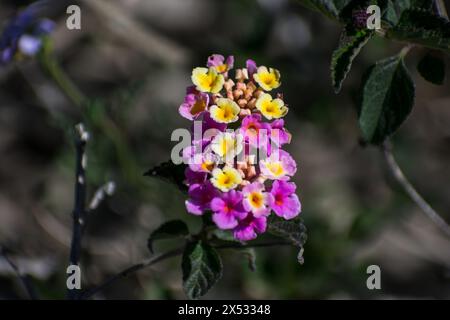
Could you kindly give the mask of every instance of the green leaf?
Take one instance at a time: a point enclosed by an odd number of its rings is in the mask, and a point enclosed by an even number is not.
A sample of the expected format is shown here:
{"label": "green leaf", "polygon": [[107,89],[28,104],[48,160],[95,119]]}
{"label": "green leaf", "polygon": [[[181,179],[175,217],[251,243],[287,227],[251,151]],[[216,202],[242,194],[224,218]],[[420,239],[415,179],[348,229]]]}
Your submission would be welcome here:
{"label": "green leaf", "polygon": [[405,10],[412,9],[423,9],[433,14],[432,7],[433,9],[433,1],[427,0],[388,0],[386,10],[382,20],[389,22],[393,27],[399,22],[400,18]]}
{"label": "green leaf", "polygon": [[372,31],[366,30],[360,30],[354,35],[350,36],[344,31],[341,37],[340,43],[338,48],[334,52],[332,56],[331,65],[331,72],[332,82],[335,92],[339,93],[342,87],[342,85],[348,74],[351,68],[353,61],[359,53],[364,46],[374,34]]}
{"label": "green leaf", "polygon": [[152,232],[148,240],[147,245],[151,253],[153,253],[153,245],[154,241],[164,239],[168,239],[178,237],[183,237],[189,235],[189,231],[188,227],[184,221],[178,220],[173,220],[167,222],[163,224],[158,228]]}
{"label": "green leaf", "polygon": [[230,230],[215,229],[212,233],[213,236],[220,240],[230,242],[234,242],[241,243],[240,241],[235,239],[233,234]]}
{"label": "green leaf", "polygon": [[[300,3],[306,7],[319,12],[325,15],[330,18],[335,19],[339,16],[339,12],[333,0],[299,0]],[[341,6],[345,1],[340,0],[336,1],[337,2],[339,2]]]}
{"label": "green leaf", "polygon": [[350,2],[352,2],[352,0],[334,0],[334,2],[335,6],[338,11],[339,12],[340,12],[348,5],[349,5]]}
{"label": "green leaf", "polygon": [[307,239],[307,230],[301,219],[297,218],[290,220],[285,220],[278,217],[272,216],[268,221],[267,229],[269,233],[271,233],[279,237],[281,237],[291,242],[294,246],[301,247],[304,245]]}
{"label": "green leaf", "polygon": [[207,244],[200,241],[197,242],[189,243],[184,251],[182,260],[183,282],[183,286],[186,296],[190,299],[196,299],[206,294],[217,282],[221,278],[223,269],[221,260],[216,250]]}
{"label": "green leaf", "polygon": [[410,76],[408,71],[401,56],[395,56],[390,58],[380,61],[370,68],[363,81],[362,97],[359,112],[359,124],[362,131],[362,135],[365,141],[370,143],[377,144],[382,143],[385,139],[396,131],[405,120],[414,106],[415,88],[414,83]]}
{"label": "green leaf", "polygon": [[163,163],[147,171],[144,175],[147,176],[156,177],[166,181],[174,184],[181,190],[185,192],[187,191],[187,187],[184,183],[185,176],[184,173],[186,166],[185,164],[175,165],[172,161],[168,161]]}
{"label": "green leaf", "polygon": [[400,41],[416,43],[426,47],[448,51],[450,50],[450,22],[444,18],[434,14],[428,10],[422,9],[410,9],[403,12],[399,21],[394,27],[388,30],[386,35],[388,38],[395,39]]}
{"label": "green leaf", "polygon": [[418,64],[417,68],[422,77],[428,81],[434,84],[439,85],[443,85],[445,78],[445,63],[443,59],[438,52],[430,53],[432,52],[427,52],[422,58]]}
{"label": "green leaf", "polygon": [[382,20],[388,22],[391,26],[395,26],[398,22],[403,11],[410,8],[411,4],[410,0],[398,0],[394,1],[392,0],[388,0],[386,10],[384,14]]}

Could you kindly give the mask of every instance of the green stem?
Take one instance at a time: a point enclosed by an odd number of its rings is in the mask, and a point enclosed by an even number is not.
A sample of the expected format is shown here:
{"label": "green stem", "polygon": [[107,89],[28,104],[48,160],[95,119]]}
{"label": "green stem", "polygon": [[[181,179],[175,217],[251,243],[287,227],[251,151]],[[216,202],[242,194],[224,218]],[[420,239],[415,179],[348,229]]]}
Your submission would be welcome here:
{"label": "green stem", "polygon": [[28,275],[24,274],[8,255],[8,250],[0,245],[0,258],[3,258],[11,268],[14,272],[22,284],[29,296],[31,300],[37,300],[38,298],[34,287],[31,281],[31,279]]}
{"label": "green stem", "polygon": [[402,48],[402,49],[399,54],[400,57],[403,58],[413,49],[415,45],[414,44],[410,44],[406,46]]}
{"label": "green stem", "polygon": [[[69,98],[71,102],[79,108],[83,115],[90,99],[81,92],[81,91],[61,67],[53,55],[53,47],[50,39],[44,39],[44,44],[43,49],[39,57],[39,61],[46,72],[55,82],[64,94]],[[112,120],[106,116],[95,124],[111,139],[115,147],[119,162],[125,175],[130,178],[129,182],[139,187],[142,180],[139,167],[133,157],[129,156],[131,153],[128,148],[127,144],[122,132]]]}
{"label": "green stem", "polygon": [[392,152],[392,146],[389,141],[388,141],[383,144],[381,148],[388,166],[392,175],[405,192],[411,199],[422,211],[432,222],[448,236],[450,237],[450,227],[447,223],[431,206],[418,192],[415,188],[409,181],[404,174],[397,162]]}
{"label": "green stem", "polygon": [[64,93],[78,108],[82,109],[88,99],[78,88],[66,74],[61,67],[52,54],[52,45],[50,39],[45,39],[43,49],[39,56],[39,60],[43,68],[49,75],[54,80]]}
{"label": "green stem", "polygon": [[[136,272],[146,268],[164,260],[181,255],[184,251],[185,247],[183,246],[167,252],[148,259],[141,262],[130,267],[125,269],[117,274],[111,277],[101,284],[88,291],[81,295],[81,299],[86,299],[91,297],[113,283],[120,279],[123,279]],[[253,243],[255,244],[242,245],[238,243],[234,244],[227,244],[212,246],[218,250],[227,249],[235,249],[256,248],[277,246],[284,245],[293,245],[289,242],[283,241],[272,241],[274,242]]]}

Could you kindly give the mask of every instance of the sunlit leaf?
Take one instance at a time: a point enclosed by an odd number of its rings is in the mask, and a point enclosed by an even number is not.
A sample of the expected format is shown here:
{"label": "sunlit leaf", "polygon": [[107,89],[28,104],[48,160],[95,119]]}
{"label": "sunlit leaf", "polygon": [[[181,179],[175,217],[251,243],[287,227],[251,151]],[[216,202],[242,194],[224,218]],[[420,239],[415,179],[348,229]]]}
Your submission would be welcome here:
{"label": "sunlit leaf", "polygon": [[410,113],[414,105],[415,91],[414,83],[407,69],[401,56],[395,56],[390,58],[380,61],[370,68],[365,77],[363,83],[362,96],[360,108],[359,123],[364,140],[370,143],[377,144],[381,143],[389,136],[395,132],[406,119]]}

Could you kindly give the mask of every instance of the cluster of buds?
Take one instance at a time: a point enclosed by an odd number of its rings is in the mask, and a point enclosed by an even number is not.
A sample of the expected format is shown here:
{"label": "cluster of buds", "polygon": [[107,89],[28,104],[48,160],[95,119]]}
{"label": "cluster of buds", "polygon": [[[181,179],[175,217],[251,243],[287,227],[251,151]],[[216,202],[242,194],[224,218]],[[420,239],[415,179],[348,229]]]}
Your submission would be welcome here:
{"label": "cluster of buds", "polygon": [[53,31],[55,24],[53,21],[46,18],[41,18],[41,13],[45,2],[41,1],[37,1],[20,12],[8,23],[0,38],[0,65],[4,65],[9,63],[15,59],[20,59],[24,57],[31,57],[36,55],[42,47],[42,38]]}
{"label": "cluster of buds", "polygon": [[237,69],[233,80],[229,74],[235,64],[232,56],[226,58],[218,54],[208,57],[206,68],[194,68],[192,75],[193,86],[188,87],[184,102],[178,110],[182,116],[194,122],[193,126],[194,138],[190,146],[183,150],[183,157],[188,166],[185,172],[185,181],[189,188],[189,198],[186,202],[187,212],[196,215],[202,215],[212,211],[212,219],[219,229],[232,231],[236,240],[245,241],[254,239],[266,230],[267,218],[272,213],[285,219],[293,219],[301,212],[301,205],[296,192],[296,184],[290,181],[297,169],[296,163],[289,153],[282,149],[283,145],[290,143],[291,135],[285,128],[283,117],[288,113],[288,107],[285,103],[281,94],[270,94],[281,85],[279,70],[258,65],[252,60],[248,60],[245,68]]}

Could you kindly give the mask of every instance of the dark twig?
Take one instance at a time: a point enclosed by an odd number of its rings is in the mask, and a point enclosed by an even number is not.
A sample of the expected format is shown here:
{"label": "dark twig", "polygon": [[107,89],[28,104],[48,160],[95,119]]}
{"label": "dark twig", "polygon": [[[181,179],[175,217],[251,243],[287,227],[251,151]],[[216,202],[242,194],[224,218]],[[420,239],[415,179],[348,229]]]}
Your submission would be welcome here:
{"label": "dark twig", "polygon": [[448,236],[450,236],[450,227],[445,221],[422,197],[408,180],[405,176],[398,164],[392,152],[392,146],[387,142],[383,144],[382,148],[386,161],[391,172],[393,176],[399,184],[409,196],[425,214],[429,218]]}
{"label": "dark twig", "polygon": [[448,15],[444,1],[445,0],[435,0],[435,6],[438,13],[441,16],[448,19],[449,18]]}
{"label": "dark twig", "polygon": [[[70,253],[70,265],[78,265],[81,252],[81,242],[85,211],[86,185],[85,171],[86,167],[86,159],[85,148],[86,144],[89,139],[89,134],[85,129],[83,124],[78,124],[76,127],[76,139],[75,143],[76,149],[76,167],[75,188],[73,216],[73,229]],[[77,299],[77,289],[68,289],[68,299]]]}
{"label": "dark twig", "polygon": [[279,240],[281,241],[265,242],[260,243],[248,244],[246,245],[237,243],[217,245],[213,248],[220,249],[238,249],[253,248],[268,247],[279,246],[288,245],[292,245],[292,243],[287,241]]}
{"label": "dark twig", "polygon": [[[120,279],[125,278],[132,274],[145,268],[153,265],[157,263],[165,260],[169,258],[181,255],[184,251],[184,246],[179,248],[178,248],[159,255],[148,259],[140,263],[134,265],[126,269],[111,277],[101,284],[94,288],[86,292],[81,295],[81,299],[86,299],[91,297],[113,283]],[[214,246],[214,248],[219,249],[242,249],[247,248],[268,247],[282,245],[292,245],[292,243],[284,241],[273,241],[275,242],[258,243],[243,245],[237,243],[218,245]]]}
{"label": "dark twig", "polygon": [[27,293],[30,299],[34,300],[38,300],[37,295],[35,290],[28,275],[23,273],[19,268],[12,260],[9,256],[8,254],[8,250],[4,247],[0,247],[0,256],[4,258],[5,261],[9,264],[11,268],[19,279]]}
{"label": "dark twig", "polygon": [[89,204],[88,209],[89,212],[96,210],[102,202],[107,196],[111,196],[114,194],[116,187],[115,183],[111,181],[109,181],[98,189],[95,193]]}

